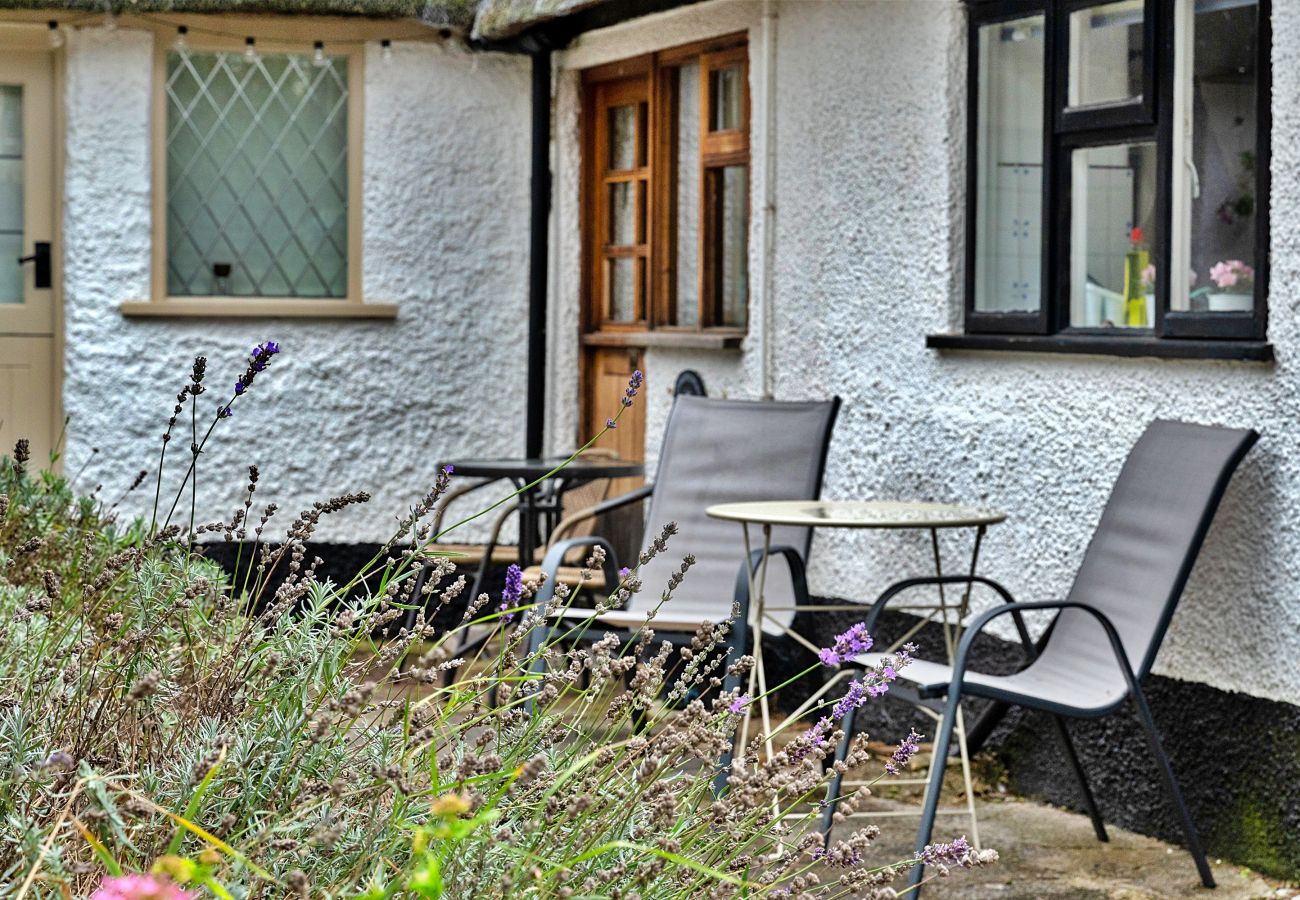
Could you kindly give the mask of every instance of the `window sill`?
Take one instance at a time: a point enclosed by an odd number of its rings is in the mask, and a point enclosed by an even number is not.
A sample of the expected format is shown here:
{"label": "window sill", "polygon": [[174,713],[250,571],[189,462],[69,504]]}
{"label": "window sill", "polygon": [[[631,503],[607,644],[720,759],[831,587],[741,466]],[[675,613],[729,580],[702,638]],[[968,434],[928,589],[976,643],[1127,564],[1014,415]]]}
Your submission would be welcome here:
{"label": "window sill", "polygon": [[1063,353],[1132,357],[1231,360],[1255,362],[1273,362],[1273,346],[1266,341],[1232,340],[1164,339],[1149,337],[1102,337],[1091,335],[1014,335],[980,334],[932,334],[926,336],[926,347],[939,350],[958,350]]}
{"label": "window sill", "polygon": [[397,318],[397,304],[371,303],[360,303],[343,300],[290,300],[247,298],[199,298],[173,299],[158,301],[128,301],[120,304],[119,310],[124,317],[278,318],[392,319]]}
{"label": "window sill", "polygon": [[587,346],[632,347],[694,349],[716,349],[721,350],[738,349],[745,336],[744,330],[720,329],[694,332],[669,330],[593,332],[582,335],[582,343]]}

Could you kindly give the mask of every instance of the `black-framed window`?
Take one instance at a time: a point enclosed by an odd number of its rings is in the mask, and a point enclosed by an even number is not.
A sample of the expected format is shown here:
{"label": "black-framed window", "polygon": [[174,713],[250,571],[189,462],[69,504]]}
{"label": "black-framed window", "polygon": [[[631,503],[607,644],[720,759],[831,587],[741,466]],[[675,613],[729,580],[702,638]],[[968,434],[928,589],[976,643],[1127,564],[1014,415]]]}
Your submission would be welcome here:
{"label": "black-framed window", "polygon": [[1270,0],[969,0],[969,103],[965,326],[967,334],[1051,335],[1106,338],[1263,340],[1267,298]]}

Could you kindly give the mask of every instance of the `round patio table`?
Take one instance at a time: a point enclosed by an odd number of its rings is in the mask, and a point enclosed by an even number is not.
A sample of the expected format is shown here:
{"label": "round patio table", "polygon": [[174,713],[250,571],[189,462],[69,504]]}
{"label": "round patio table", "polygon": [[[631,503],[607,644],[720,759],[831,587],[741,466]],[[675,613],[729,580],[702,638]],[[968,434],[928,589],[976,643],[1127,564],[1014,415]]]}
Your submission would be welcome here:
{"label": "round patio table", "polygon": [[[544,528],[539,528],[539,518],[543,516],[553,519],[559,509],[559,499],[567,489],[596,479],[638,477],[644,475],[644,466],[641,462],[579,457],[565,464],[565,457],[547,458],[477,458],[444,460],[439,466],[451,465],[456,476],[492,479],[508,479],[522,492],[520,496],[520,513],[519,546],[521,567],[531,565]],[[538,481],[534,488],[524,489]],[[563,465],[554,475],[549,474]]]}
{"label": "round patio table", "polygon": [[[941,529],[975,529],[968,574],[975,575],[981,546],[987,528],[1008,518],[1002,511],[972,505],[911,501],[782,500],[741,502],[710,506],[706,511],[710,517],[738,522],[744,530],[745,560],[751,559],[750,525],[762,526],[764,556],[757,570],[744,563],[749,581],[750,625],[753,634],[755,663],[749,674],[749,692],[752,697],[757,689],[768,755],[772,755],[772,730],[762,646],[764,617],[815,654],[820,648],[770,613],[790,609],[765,605],[764,593],[773,526],[888,530],[923,529],[930,533],[935,575],[943,577],[938,535]],[[892,653],[928,623],[938,618],[942,624],[949,664],[953,662],[962,623],[968,614],[972,586],[968,581],[958,603],[950,603],[942,584],[938,585],[938,604],[899,604],[896,608],[927,613],[888,649]],[[967,809],[944,812],[967,812],[972,820],[972,840],[978,848],[979,842],[964,725],[959,708],[955,725],[963,769]],[[855,670],[842,668],[787,718],[799,718],[839,682],[851,676]],[[796,606],[798,612],[867,611],[866,604],[830,604]],[[741,761],[748,736],[749,716],[742,721],[738,750],[733,758]],[[922,780],[891,780],[898,784]]]}

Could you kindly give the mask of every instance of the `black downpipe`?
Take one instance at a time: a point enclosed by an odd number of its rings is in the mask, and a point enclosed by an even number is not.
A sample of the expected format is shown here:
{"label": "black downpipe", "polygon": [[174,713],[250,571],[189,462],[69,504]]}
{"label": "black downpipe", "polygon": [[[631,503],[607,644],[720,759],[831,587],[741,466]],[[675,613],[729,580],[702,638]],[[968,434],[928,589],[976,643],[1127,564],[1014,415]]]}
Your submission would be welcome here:
{"label": "black downpipe", "polygon": [[551,110],[551,53],[549,49],[538,49],[532,53],[531,130],[531,173],[529,267],[529,299],[525,433],[526,457],[541,457],[543,450],[545,390],[547,294],[548,280],[548,229],[551,193],[550,150]]}

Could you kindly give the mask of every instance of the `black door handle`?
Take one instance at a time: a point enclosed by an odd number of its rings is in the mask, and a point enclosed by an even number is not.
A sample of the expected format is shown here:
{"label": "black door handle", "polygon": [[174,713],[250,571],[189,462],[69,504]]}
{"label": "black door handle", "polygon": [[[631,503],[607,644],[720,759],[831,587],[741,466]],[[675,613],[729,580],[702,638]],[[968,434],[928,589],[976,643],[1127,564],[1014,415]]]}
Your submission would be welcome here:
{"label": "black door handle", "polygon": [[51,242],[34,242],[34,252],[30,255],[17,258],[20,265],[29,262],[34,262],[34,287],[40,289],[49,289],[52,284]]}

